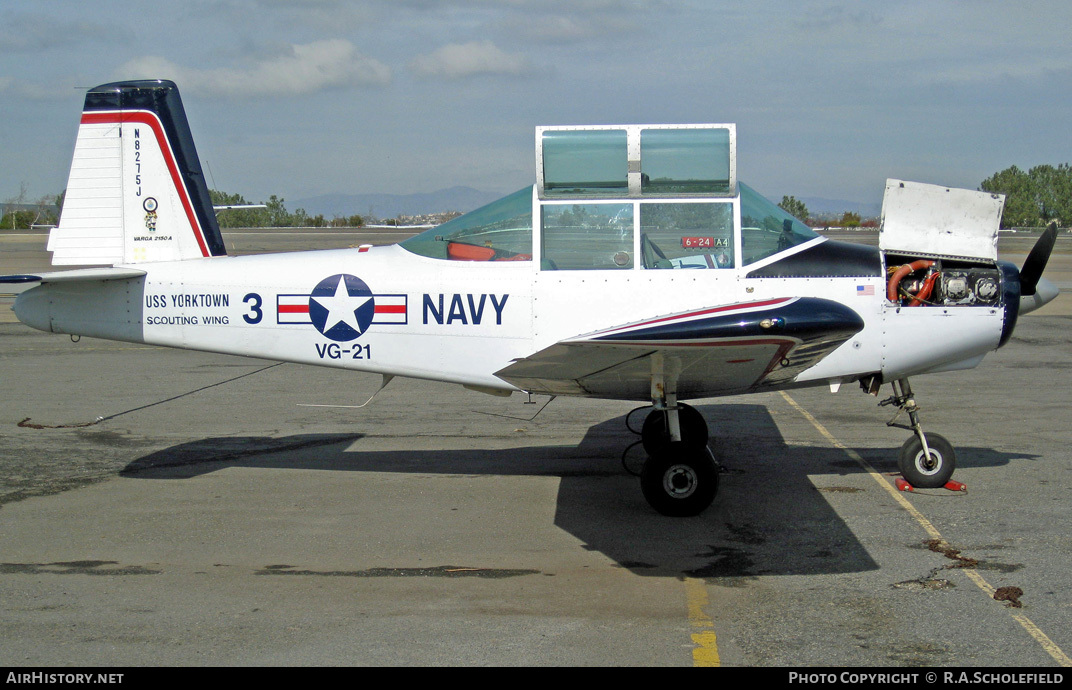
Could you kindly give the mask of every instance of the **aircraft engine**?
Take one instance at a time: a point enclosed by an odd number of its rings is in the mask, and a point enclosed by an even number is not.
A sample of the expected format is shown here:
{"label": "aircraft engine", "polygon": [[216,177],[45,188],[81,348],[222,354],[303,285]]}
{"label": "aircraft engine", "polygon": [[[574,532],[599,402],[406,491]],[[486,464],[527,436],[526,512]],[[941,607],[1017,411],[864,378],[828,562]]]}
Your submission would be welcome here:
{"label": "aircraft engine", "polygon": [[993,265],[973,265],[968,262],[935,259],[920,259],[901,265],[891,264],[887,298],[904,306],[993,306],[999,304],[1002,298],[1002,271]]}
{"label": "aircraft engine", "polygon": [[1001,296],[1001,274],[997,269],[983,268],[971,268],[967,269],[948,269],[940,274],[936,295],[936,300],[939,304],[948,305],[970,304],[987,305],[997,304]]}

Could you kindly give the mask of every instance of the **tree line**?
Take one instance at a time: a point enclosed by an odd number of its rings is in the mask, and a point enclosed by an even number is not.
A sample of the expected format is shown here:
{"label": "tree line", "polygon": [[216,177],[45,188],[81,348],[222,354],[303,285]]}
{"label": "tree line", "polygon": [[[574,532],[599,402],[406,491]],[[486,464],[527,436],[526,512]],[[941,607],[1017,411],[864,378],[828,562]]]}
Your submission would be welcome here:
{"label": "tree line", "polygon": [[[268,227],[361,227],[366,222],[361,215],[339,216],[327,220],[322,213],[311,217],[302,207],[291,213],[285,208],[284,199],[272,194],[266,202],[260,202],[265,208],[229,209],[220,210],[217,214],[218,225],[223,228]],[[217,190],[209,190],[211,201],[214,206],[242,206],[251,204],[240,194],[231,194]]]}
{"label": "tree line", "polygon": [[[322,214],[310,215],[302,208],[290,213],[285,207],[284,199],[272,194],[266,202],[261,202],[265,208],[242,208],[217,211],[217,221],[221,228],[264,227],[362,227],[366,220],[358,214],[327,218]],[[17,230],[40,226],[57,225],[65,192],[52,196],[46,196],[32,203],[27,202],[24,184],[19,195],[5,202],[0,220],[0,229]],[[237,206],[252,205],[242,195],[213,190],[209,190],[212,206]]]}
{"label": "tree line", "polygon": [[36,225],[53,225],[57,223],[59,209],[62,204],[63,194],[52,196],[47,195],[33,202],[29,202],[26,184],[22,182],[18,196],[7,199],[0,214],[0,229],[28,229]]}
{"label": "tree line", "polygon": [[813,226],[833,224],[838,227],[848,228],[865,227],[877,227],[877,221],[871,220],[863,220],[857,212],[845,211],[838,220],[831,222],[813,218],[812,219],[806,205],[803,201],[797,199],[793,196],[783,196],[782,201],[777,205],[783,210],[806,224]]}
{"label": "tree line", "polygon": [[1041,227],[1055,221],[1060,225],[1067,226],[1072,224],[1072,167],[1067,162],[1057,166],[1047,165],[1036,166],[1025,172],[1016,166],[1012,166],[993,175],[982,182],[981,191],[1004,194],[1006,198],[1001,226],[1005,228],[1020,227]]}

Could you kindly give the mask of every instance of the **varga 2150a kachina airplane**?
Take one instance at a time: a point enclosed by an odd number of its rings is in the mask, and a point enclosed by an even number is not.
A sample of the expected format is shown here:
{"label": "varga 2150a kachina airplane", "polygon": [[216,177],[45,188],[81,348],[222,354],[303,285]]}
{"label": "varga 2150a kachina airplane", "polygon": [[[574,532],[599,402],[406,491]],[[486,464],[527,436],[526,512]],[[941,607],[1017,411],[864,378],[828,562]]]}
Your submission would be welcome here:
{"label": "varga 2150a kachina airplane", "polygon": [[655,510],[668,515],[697,515],[713,501],[718,485],[718,466],[708,447],[707,423],[683,400],[857,382],[870,394],[891,382],[891,403],[907,414],[912,434],[900,451],[900,470],[910,485],[944,487],[953,472],[956,457],[950,442],[921,428],[909,376],[973,367],[1011,337],[1018,316],[1053,300],[1057,289],[1041,276],[1057,235],[1055,226],[1045,232],[1021,269],[996,259],[1003,196],[889,179],[886,185],[879,247],[829,241],[736,179],[736,126],[724,124],[537,127],[535,184],[396,245],[234,257],[227,256],[177,88],[168,80],[103,84],[86,96],[60,222],[48,238],[53,264],[94,267],[0,279],[40,283],[19,294],[13,309],[23,323],[47,331],[379,373],[449,382],[498,396],[518,392],[648,401],[654,405],[643,424],[642,492]]}

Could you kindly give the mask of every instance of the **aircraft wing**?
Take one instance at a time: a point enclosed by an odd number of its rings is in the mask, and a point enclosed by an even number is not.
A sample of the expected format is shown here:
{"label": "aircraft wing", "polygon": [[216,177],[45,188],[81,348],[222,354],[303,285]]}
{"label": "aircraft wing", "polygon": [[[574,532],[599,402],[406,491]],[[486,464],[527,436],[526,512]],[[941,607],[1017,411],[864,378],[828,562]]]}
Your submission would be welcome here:
{"label": "aircraft wing", "polygon": [[567,339],[514,362],[497,372],[496,376],[524,390],[541,393],[580,395],[650,400],[653,369],[661,361],[665,378],[675,378],[678,399],[685,399],[749,392],[789,382],[864,328],[864,321],[854,310],[838,302],[820,298],[804,297],[775,299],[720,306],[652,318]]}

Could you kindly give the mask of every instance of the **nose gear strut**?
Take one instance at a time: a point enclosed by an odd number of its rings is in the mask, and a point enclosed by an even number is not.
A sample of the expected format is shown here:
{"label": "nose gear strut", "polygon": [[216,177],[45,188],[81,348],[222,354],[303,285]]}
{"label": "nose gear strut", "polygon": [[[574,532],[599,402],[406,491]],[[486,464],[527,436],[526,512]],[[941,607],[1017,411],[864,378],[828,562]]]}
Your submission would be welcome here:
{"label": "nose gear strut", "polygon": [[[955,452],[952,445],[943,437],[935,433],[925,434],[920,423],[919,414],[920,409],[915,400],[908,378],[892,381],[893,395],[879,403],[880,406],[895,405],[899,410],[887,424],[908,430],[914,433],[901,447],[898,460],[900,472],[909,485],[919,488],[940,488],[946,486],[955,469]],[[902,412],[907,413],[910,422],[908,425],[896,422]]]}

